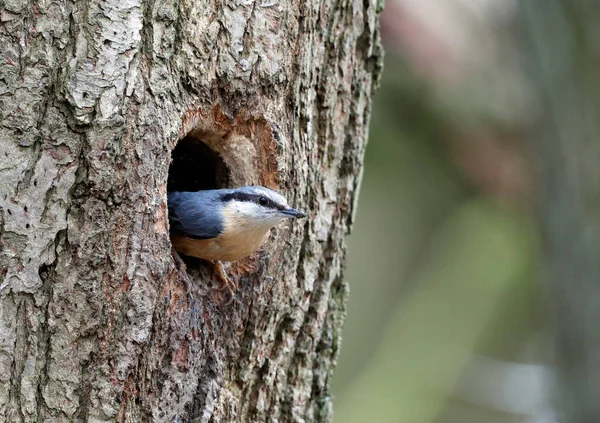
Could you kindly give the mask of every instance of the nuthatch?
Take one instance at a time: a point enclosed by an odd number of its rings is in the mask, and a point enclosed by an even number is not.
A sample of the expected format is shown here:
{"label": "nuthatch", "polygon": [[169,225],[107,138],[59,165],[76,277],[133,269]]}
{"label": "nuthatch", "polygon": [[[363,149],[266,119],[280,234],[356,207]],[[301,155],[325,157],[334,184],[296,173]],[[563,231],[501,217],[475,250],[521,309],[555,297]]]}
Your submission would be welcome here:
{"label": "nuthatch", "polygon": [[268,237],[270,229],[286,218],[305,218],[305,212],[289,207],[284,197],[269,189],[259,186],[246,186],[241,188],[229,189],[207,190],[192,192],[168,192],[168,207],[172,246],[176,251],[186,255],[215,262],[219,275],[232,295],[236,286],[223,271],[220,261],[235,261],[250,255],[258,249]]}

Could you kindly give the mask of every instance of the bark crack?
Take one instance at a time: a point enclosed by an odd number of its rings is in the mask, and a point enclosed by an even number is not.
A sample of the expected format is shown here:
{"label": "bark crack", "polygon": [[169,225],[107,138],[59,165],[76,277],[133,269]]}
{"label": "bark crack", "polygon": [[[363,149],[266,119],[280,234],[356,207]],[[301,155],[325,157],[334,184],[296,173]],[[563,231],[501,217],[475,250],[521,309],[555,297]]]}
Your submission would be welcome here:
{"label": "bark crack", "polygon": [[51,357],[50,339],[51,335],[49,323],[50,315],[50,305],[52,301],[53,293],[53,281],[56,275],[56,267],[59,255],[56,252],[61,239],[66,242],[66,230],[62,230],[57,233],[55,239],[55,260],[48,265],[44,264],[40,267],[39,272],[42,283],[40,290],[43,296],[44,300],[40,307],[43,317],[41,320],[38,337],[40,347],[39,350],[43,352],[43,363],[40,369],[35,399],[36,405],[36,415],[39,420],[43,414],[43,408],[45,404],[43,389],[47,384],[49,380],[48,370]]}
{"label": "bark crack", "polygon": [[[198,421],[205,422],[331,420],[328,380],[340,345],[338,331],[343,311],[343,239],[358,182],[372,90],[378,51],[373,43],[377,36],[375,7],[366,2],[340,2],[262,4],[251,0],[230,6],[189,1],[103,0],[99,3],[38,3],[26,21],[8,20],[6,26],[28,30],[27,46],[14,46],[8,54],[15,62],[3,82],[13,94],[24,82],[43,90],[20,90],[36,115],[28,119],[18,109],[0,129],[10,131],[19,126],[32,132],[28,151],[16,144],[29,141],[15,131],[5,149],[24,163],[37,162],[17,187],[15,183],[5,195],[11,211],[1,210],[2,241],[27,242],[4,231],[20,232],[13,224],[15,217],[35,212],[41,228],[26,228],[39,244],[42,231],[49,237],[32,268],[41,282],[33,296],[7,296],[1,301],[25,301],[17,311],[20,328],[15,345],[1,345],[2,352],[34,355],[33,401],[20,395],[18,384],[30,379],[29,363],[7,361],[2,370],[14,380],[3,386],[26,419]],[[222,150],[235,149],[241,155],[256,150],[246,183],[278,185],[282,194],[310,211],[309,218],[276,231],[261,256],[230,266],[244,281],[237,306],[225,306],[212,300],[209,283],[215,276],[202,266],[192,270],[190,295],[185,294],[172,268],[165,193],[172,145],[186,124],[182,119],[190,109],[201,111],[220,110],[214,115],[197,114],[198,126],[209,127]],[[22,205],[9,203],[15,193],[24,194],[29,186],[36,187]],[[43,59],[31,64],[24,59],[30,51]],[[0,328],[14,337],[15,328]],[[13,178],[18,166],[7,172]]]}
{"label": "bark crack", "polygon": [[[21,324],[17,328],[15,339],[13,346],[13,357],[11,369],[9,402],[14,404],[14,412],[18,414],[21,421],[24,421],[24,417],[21,402],[20,387],[23,382],[22,379],[22,375],[26,356],[27,328],[25,324]],[[23,304],[24,300],[17,300],[18,302],[17,309],[15,315],[17,321],[26,322]]]}

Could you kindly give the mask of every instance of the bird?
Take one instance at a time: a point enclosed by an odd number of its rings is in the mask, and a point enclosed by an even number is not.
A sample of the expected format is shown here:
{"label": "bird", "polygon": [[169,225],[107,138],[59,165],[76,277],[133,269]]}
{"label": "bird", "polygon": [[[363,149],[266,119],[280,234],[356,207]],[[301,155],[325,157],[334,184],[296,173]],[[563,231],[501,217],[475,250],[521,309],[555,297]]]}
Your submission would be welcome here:
{"label": "bird", "polygon": [[229,292],[232,300],[237,287],[226,274],[221,262],[237,261],[251,254],[260,248],[269,236],[270,229],[285,219],[306,217],[306,213],[302,210],[291,208],[283,196],[272,190],[262,186],[244,186],[239,188],[192,191],[173,191],[167,193],[168,212],[171,242],[174,251],[173,255],[179,267],[185,269],[185,264],[178,253],[209,261],[213,264],[219,277]]}

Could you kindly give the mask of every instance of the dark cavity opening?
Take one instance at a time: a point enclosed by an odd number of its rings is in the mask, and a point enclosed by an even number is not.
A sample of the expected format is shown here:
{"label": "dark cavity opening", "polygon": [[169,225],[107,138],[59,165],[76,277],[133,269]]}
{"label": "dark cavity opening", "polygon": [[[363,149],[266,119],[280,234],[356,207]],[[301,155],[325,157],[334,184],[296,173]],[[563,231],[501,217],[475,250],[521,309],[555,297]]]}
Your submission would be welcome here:
{"label": "dark cavity opening", "polygon": [[229,172],[221,156],[201,141],[192,137],[186,137],[179,141],[172,153],[172,157],[167,184],[167,192],[180,191],[194,191],[223,188],[227,187],[229,182]]}
{"label": "dark cavity opening", "polygon": [[[193,192],[203,190],[226,188],[229,183],[229,171],[221,156],[198,138],[189,136],[180,140],[172,152],[167,183],[167,192],[184,191],[189,191]],[[189,257],[180,253],[180,257],[186,265],[188,277],[192,280],[206,280],[212,276],[204,261],[193,257]],[[196,284],[197,287],[203,284]]]}

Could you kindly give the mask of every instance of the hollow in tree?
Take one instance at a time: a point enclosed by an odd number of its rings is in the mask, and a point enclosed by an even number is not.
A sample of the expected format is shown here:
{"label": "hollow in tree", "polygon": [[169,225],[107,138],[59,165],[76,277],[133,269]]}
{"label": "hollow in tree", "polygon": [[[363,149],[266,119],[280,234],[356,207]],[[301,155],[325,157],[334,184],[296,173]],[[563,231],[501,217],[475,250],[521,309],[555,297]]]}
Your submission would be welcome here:
{"label": "hollow in tree", "polygon": [[[54,421],[200,421],[205,422],[332,421],[329,381],[339,347],[347,288],[343,278],[344,240],[351,224],[364,151],[372,95],[382,65],[377,25],[378,5],[372,2],[246,2],[226,4],[187,0],[172,2],[106,0],[98,2],[55,2],[13,1],[0,4],[0,317],[0,421],[21,422]],[[261,251],[228,267],[241,283],[237,302],[227,305],[214,299],[211,286],[214,276],[202,266],[191,270],[191,290],[187,296],[171,255],[166,199],[169,182],[197,188],[258,184],[283,192],[290,202],[308,210],[309,218],[279,226]],[[193,167],[169,173],[172,154],[189,147]]]}

